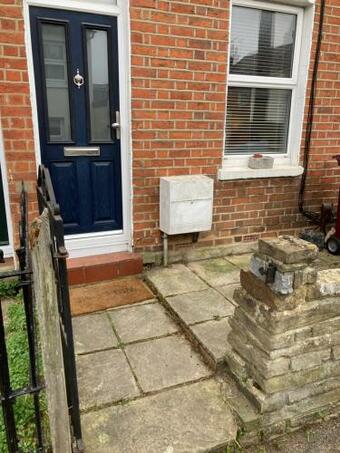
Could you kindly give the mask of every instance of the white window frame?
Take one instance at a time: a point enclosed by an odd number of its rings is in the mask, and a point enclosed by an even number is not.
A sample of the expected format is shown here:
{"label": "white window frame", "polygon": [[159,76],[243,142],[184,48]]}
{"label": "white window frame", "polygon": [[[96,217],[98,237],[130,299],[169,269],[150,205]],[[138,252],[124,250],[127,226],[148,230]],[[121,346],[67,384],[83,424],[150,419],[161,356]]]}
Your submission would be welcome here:
{"label": "white window frame", "polygon": [[[220,180],[284,176],[297,176],[303,173],[303,168],[299,165],[300,149],[305,101],[311,46],[314,14],[314,6],[308,2],[305,8],[257,0],[232,0],[229,27],[229,34],[231,33],[232,11],[232,6],[241,6],[293,14],[297,15],[296,33],[293,65],[291,78],[283,78],[229,74],[229,60],[231,41],[229,38],[228,59],[228,76],[227,89],[234,86],[241,87],[291,89],[292,93],[287,144],[287,153],[269,154],[274,157],[274,169],[260,169],[256,170],[248,168],[249,155],[225,153],[226,125],[225,121],[224,132],[223,163],[218,175]],[[226,116],[228,113],[228,107],[226,101]]]}
{"label": "white window frame", "polygon": [[8,245],[0,246],[1,249],[4,253],[5,258],[9,258],[14,256],[13,231],[12,222],[9,193],[8,176],[5,154],[4,143],[3,139],[2,126],[0,121],[0,161],[2,180],[4,199],[5,205],[5,209],[7,224],[7,230],[9,241]]}

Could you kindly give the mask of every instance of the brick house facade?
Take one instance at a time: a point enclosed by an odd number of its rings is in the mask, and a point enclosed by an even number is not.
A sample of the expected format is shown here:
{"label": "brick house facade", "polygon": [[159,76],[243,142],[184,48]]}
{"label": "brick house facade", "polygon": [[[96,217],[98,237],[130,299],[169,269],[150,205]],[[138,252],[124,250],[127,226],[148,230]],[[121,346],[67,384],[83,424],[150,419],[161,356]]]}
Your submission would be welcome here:
{"label": "brick house facade", "polygon": [[[225,130],[226,96],[228,81],[228,49],[231,4],[229,0],[129,0],[130,54],[125,57],[130,63],[131,116],[132,232],[131,244],[135,251],[157,251],[161,249],[161,234],[159,230],[159,177],[201,173],[215,180],[213,222],[212,231],[201,234],[196,247],[217,246],[285,233],[293,234],[307,224],[297,209],[300,176],[267,177],[248,179],[220,180],[218,176],[223,160]],[[18,222],[18,197],[21,181],[25,180],[30,196],[30,212],[33,217],[37,210],[35,191],[37,143],[32,101],[28,69],[30,60],[25,30],[28,26],[22,0],[0,0],[0,108],[4,159],[0,162],[7,175],[5,192],[8,188],[12,226]],[[340,148],[340,0],[326,0],[323,35],[315,101],[315,110],[305,202],[309,209],[319,210],[322,201],[335,202],[340,179],[336,164],[331,158]],[[300,156],[302,162],[310,88],[320,13],[320,0],[316,1],[314,27]],[[174,250],[191,245],[190,234],[170,238],[170,248]]]}

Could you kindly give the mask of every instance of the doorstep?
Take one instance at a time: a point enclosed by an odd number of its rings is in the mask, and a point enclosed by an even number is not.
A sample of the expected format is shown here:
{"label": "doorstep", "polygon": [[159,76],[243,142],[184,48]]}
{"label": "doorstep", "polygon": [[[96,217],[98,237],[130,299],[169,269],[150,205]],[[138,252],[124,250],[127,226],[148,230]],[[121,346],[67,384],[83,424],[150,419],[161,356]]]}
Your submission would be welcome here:
{"label": "doorstep", "polygon": [[69,285],[79,285],[93,283],[112,279],[112,278],[135,275],[140,274],[143,269],[142,255],[130,252],[118,252],[114,253],[86,257],[74,258],[69,258],[67,262]]}

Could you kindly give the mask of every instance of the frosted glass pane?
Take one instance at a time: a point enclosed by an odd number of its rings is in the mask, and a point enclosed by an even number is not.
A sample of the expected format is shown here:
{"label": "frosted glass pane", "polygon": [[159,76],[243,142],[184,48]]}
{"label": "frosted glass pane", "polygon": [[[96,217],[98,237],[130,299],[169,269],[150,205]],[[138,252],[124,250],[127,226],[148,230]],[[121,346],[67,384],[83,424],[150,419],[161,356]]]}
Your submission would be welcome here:
{"label": "frosted glass pane", "polygon": [[107,32],[102,30],[88,29],[86,31],[87,48],[88,70],[89,79],[88,83],[89,87],[89,100],[90,108],[91,136],[92,140],[101,140],[105,141],[110,140],[111,136],[110,115],[109,79],[108,58],[108,43]]}
{"label": "frosted glass pane", "polygon": [[48,128],[49,140],[53,142],[66,141],[71,141],[71,130],[68,83],[68,74],[66,44],[65,29],[64,25],[44,24],[42,26],[43,51],[44,57],[45,81],[47,101],[48,121]]}

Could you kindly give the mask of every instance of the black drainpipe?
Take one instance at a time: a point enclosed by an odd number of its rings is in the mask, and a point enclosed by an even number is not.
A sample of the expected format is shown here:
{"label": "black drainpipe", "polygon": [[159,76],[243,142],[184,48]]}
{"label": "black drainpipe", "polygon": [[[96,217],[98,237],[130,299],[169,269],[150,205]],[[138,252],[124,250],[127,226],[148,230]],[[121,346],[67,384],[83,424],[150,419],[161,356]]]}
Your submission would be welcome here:
{"label": "black drainpipe", "polygon": [[299,212],[310,221],[313,223],[320,224],[320,217],[319,213],[314,212],[304,209],[304,197],[310,154],[310,147],[314,116],[315,100],[317,80],[323,32],[324,19],[326,0],[321,0],[320,7],[320,14],[318,31],[316,49],[311,85],[311,89],[308,112],[307,121],[303,163],[304,169],[301,180],[300,185],[298,204]]}

